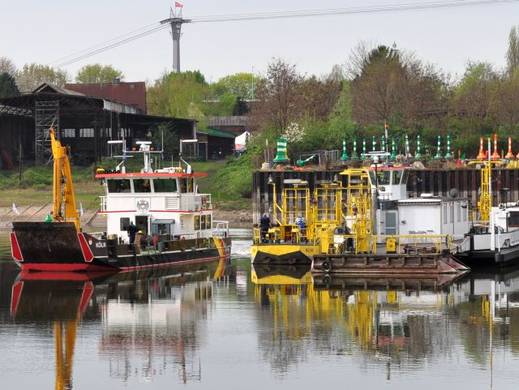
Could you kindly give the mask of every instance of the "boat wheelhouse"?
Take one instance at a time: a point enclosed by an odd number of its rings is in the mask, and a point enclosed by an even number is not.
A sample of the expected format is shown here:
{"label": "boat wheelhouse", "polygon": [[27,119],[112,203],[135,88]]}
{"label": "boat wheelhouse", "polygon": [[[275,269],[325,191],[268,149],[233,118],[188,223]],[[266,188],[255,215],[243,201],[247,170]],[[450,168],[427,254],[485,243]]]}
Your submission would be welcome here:
{"label": "boat wheelhouse", "polygon": [[184,239],[207,238],[211,237],[213,224],[211,195],[198,193],[197,179],[208,175],[204,173],[185,173],[179,168],[168,168],[154,172],[132,173],[96,173],[96,179],[102,180],[105,190],[105,196],[101,197],[100,213],[107,216],[107,236],[117,235],[123,242],[128,242],[128,228],[130,223],[134,223],[139,231],[146,235],[169,236],[173,239]]}

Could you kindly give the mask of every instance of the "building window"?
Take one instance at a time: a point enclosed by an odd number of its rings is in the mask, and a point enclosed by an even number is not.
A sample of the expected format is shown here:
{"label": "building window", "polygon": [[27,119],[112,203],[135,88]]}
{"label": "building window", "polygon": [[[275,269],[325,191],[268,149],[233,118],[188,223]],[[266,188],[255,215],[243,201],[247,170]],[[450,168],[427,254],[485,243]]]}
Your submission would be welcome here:
{"label": "building window", "polygon": [[155,179],[154,182],[154,191],[158,193],[163,192],[177,192],[177,184],[176,179]]}
{"label": "building window", "polygon": [[94,128],[81,128],[80,131],[80,137],[85,138],[93,138],[94,136]]}
{"label": "building window", "polygon": [[62,134],[64,138],[75,138],[75,129],[73,128],[65,128],[67,129],[62,129]]}
{"label": "building window", "polygon": [[120,231],[127,231],[128,228],[130,224],[130,218],[124,217],[122,218],[120,218]]}
{"label": "building window", "polygon": [[445,202],[443,205],[443,224],[447,224],[448,220],[447,217],[448,219],[447,212],[447,205]]}
{"label": "building window", "polygon": [[451,203],[450,206],[450,223],[454,223],[454,203]]}
{"label": "building window", "polygon": [[134,192],[137,193],[147,193],[151,192],[151,189],[150,180],[146,179],[134,179]]}
{"label": "building window", "polygon": [[108,185],[108,189],[109,193],[131,193],[130,180],[109,180],[107,181]]}
{"label": "building window", "polygon": [[100,129],[101,137],[106,138],[111,138],[112,136],[112,129],[110,128],[102,128]]}

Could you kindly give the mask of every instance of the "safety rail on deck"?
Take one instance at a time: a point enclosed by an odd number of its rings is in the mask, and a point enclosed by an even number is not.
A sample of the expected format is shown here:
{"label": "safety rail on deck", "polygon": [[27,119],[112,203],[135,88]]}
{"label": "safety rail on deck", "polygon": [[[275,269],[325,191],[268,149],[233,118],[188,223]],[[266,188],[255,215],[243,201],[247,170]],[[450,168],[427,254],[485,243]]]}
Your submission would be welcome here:
{"label": "safety rail on deck", "polygon": [[213,235],[217,237],[224,238],[229,237],[229,221],[213,220],[213,225],[212,229]]}
{"label": "safety rail on deck", "polygon": [[[436,254],[440,254],[445,250],[453,250],[452,236],[443,234],[408,234],[406,235],[375,235],[365,238],[369,242],[369,246],[371,253],[376,254],[392,253],[403,254],[416,254],[421,253]],[[348,239],[351,239],[353,252],[360,253],[355,251],[357,236],[351,235],[341,235],[346,245],[348,244]],[[388,253],[386,244],[390,240],[394,240],[395,246],[394,251]],[[349,249],[346,246],[345,250]]]}
{"label": "safety rail on deck", "polygon": [[100,196],[100,206],[99,211],[102,212],[106,212],[107,208],[107,197],[105,196]]}
{"label": "safety rail on deck", "polygon": [[[307,229],[305,228],[302,230],[298,227],[294,225],[284,225],[282,226],[270,227],[267,232],[262,232],[261,228],[257,227],[253,227],[253,243],[256,244],[266,243],[287,244],[293,244],[310,243],[315,244],[319,242],[317,238],[312,240],[307,239]],[[289,231],[282,232],[282,228],[290,228]]]}

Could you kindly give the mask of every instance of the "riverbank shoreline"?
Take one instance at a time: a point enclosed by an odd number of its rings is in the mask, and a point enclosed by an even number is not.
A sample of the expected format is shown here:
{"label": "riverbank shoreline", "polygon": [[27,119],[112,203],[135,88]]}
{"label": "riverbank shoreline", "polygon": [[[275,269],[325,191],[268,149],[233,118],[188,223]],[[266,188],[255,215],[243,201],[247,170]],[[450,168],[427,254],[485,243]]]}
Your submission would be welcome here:
{"label": "riverbank shoreline", "polygon": [[[19,206],[13,209],[13,207],[0,207],[0,231],[9,231],[12,227],[12,222],[21,221],[30,221],[35,222],[44,220],[46,215],[50,213],[52,207],[50,203],[49,204],[39,205]],[[213,220],[218,221],[228,221],[231,229],[252,229],[252,215],[250,210],[213,210]],[[90,209],[84,209],[81,218],[81,224],[86,231],[101,231],[105,229],[106,225],[106,216],[98,213],[98,210]]]}

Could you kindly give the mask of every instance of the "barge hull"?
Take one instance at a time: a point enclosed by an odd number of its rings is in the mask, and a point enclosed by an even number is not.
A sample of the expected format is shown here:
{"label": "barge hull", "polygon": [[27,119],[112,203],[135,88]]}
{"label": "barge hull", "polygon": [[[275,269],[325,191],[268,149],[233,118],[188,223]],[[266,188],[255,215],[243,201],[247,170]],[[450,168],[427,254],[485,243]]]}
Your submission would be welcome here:
{"label": "barge hull", "polygon": [[[183,240],[178,249],[167,251],[160,251],[154,248],[140,252],[134,247],[130,249],[129,245],[121,245],[117,247],[111,247],[106,240],[99,240],[85,233],[75,231],[75,226],[71,223],[36,223],[18,222],[13,224],[13,231],[11,235],[11,249],[13,258],[23,271],[54,272],[100,272],[109,270],[118,271],[125,271],[165,267],[176,264],[186,264],[213,261],[222,257],[228,257],[230,253],[230,238],[222,238],[224,249],[223,255],[216,246],[210,246],[200,247],[200,243],[195,240]],[[212,239],[206,239],[205,243],[209,244]]]}
{"label": "barge hull", "polygon": [[378,275],[386,275],[391,274],[398,275],[413,274],[411,275],[453,274],[465,272],[469,270],[469,268],[455,259],[454,257],[448,254],[428,255],[404,255],[396,254],[390,255],[354,254],[335,255],[324,254],[314,256],[313,272],[324,273]]}

